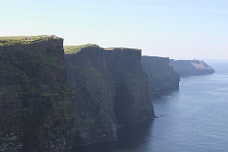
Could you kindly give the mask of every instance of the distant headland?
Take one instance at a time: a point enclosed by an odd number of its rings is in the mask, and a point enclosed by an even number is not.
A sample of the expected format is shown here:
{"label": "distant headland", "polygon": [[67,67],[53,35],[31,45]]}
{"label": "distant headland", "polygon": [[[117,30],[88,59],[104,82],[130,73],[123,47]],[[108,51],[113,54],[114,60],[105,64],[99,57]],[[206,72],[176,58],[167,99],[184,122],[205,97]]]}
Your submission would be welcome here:
{"label": "distant headland", "polygon": [[193,59],[195,60],[175,60],[171,59],[170,62],[171,66],[173,66],[174,70],[181,76],[189,76],[206,75],[215,73],[215,71],[211,66],[207,64],[202,60],[201,61],[199,60]]}

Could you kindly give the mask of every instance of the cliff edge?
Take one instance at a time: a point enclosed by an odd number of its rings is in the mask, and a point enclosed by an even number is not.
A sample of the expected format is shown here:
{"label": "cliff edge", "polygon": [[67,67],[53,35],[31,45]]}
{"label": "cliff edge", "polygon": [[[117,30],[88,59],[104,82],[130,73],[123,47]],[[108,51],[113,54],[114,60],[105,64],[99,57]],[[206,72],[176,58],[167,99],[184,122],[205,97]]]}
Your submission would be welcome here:
{"label": "cliff edge", "polygon": [[160,57],[150,56],[142,56],[142,63],[143,69],[148,75],[151,93],[153,97],[159,97],[170,92],[179,88],[180,77],[179,76],[173,69],[173,68],[169,63],[169,58]]}
{"label": "cliff edge", "polygon": [[142,121],[154,118],[154,113],[151,101],[148,83],[148,78],[145,72],[143,72],[141,64],[141,50],[125,48],[109,48],[105,49],[95,45],[86,45],[82,46],[69,46],[65,47],[66,59],[67,66],[68,82],[74,90],[74,95],[73,99],[75,104],[76,110],[74,144],[77,146],[102,142],[115,141],[117,140],[117,128],[127,123]]}
{"label": "cliff edge", "polygon": [[21,151],[25,152],[38,151],[56,151],[63,151],[67,149],[66,142],[67,126],[66,122],[72,119],[70,112],[72,108],[70,96],[71,92],[66,83],[66,67],[64,58],[63,43],[63,39],[53,36],[41,36],[29,37],[0,37],[0,101],[0,152],[14,152]]}

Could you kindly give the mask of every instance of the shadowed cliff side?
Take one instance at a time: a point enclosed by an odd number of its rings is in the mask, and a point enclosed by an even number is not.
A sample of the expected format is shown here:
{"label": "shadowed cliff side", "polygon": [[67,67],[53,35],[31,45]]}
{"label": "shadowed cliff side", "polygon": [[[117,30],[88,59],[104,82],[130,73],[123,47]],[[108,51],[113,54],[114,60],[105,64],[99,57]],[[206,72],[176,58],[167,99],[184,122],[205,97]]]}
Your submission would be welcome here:
{"label": "shadowed cliff side", "polygon": [[209,74],[213,74],[215,72],[213,68],[207,64],[202,60],[203,61],[197,60],[170,60],[170,64],[172,65],[174,69],[181,77],[188,76],[205,75]]}
{"label": "shadowed cliff side", "polygon": [[56,37],[47,36],[43,37],[13,37],[1,38],[0,44],[0,72],[1,70],[0,79],[0,152],[14,152],[21,151],[25,152],[42,151],[42,152],[49,151],[62,151],[66,150],[67,136],[67,123],[74,117],[70,113],[73,109],[71,97],[71,91],[66,84],[66,70],[63,47],[63,39]]}
{"label": "shadowed cliff side", "polygon": [[176,90],[179,88],[179,83],[180,79],[178,74],[172,69],[174,68],[170,66],[169,62],[169,58],[160,57],[144,56],[142,58],[142,64],[144,71],[148,74],[150,85],[151,91],[152,96],[156,97],[160,97],[160,96],[165,94],[171,91]]}
{"label": "shadowed cliff side", "polygon": [[68,69],[68,81],[74,89],[74,101],[76,109],[75,135],[74,140],[74,145],[84,145],[112,141],[117,141],[117,127],[124,124],[152,119],[154,115],[153,109],[150,97],[147,75],[142,71],[141,62],[141,50],[124,48],[113,48],[103,49],[96,45],[86,45],[82,46],[71,46],[65,47],[66,61]]}

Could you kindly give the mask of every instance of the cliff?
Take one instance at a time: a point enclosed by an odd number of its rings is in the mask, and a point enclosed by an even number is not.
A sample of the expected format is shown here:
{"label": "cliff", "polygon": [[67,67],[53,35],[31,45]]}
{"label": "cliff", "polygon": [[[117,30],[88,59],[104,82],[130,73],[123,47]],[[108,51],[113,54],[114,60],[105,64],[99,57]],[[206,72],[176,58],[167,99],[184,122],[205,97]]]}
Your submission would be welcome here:
{"label": "cliff", "polygon": [[62,151],[67,149],[66,146],[67,123],[73,118],[70,114],[72,107],[70,96],[71,92],[69,88],[66,84],[66,70],[63,47],[63,39],[52,36],[41,37],[8,37],[0,38],[0,102],[0,152],[14,152],[21,151],[25,152],[38,151]]}
{"label": "cliff", "polygon": [[170,60],[170,64],[173,66],[175,71],[181,76],[189,76],[204,75],[211,74],[215,72],[213,68],[207,64],[202,60],[203,61],[195,60]]}
{"label": "cliff", "polygon": [[174,68],[170,66],[169,62],[169,58],[160,57],[144,56],[142,58],[142,62],[143,70],[148,74],[150,87],[151,92],[152,96],[157,97],[158,97],[167,93],[171,91],[175,90],[179,88],[179,83],[180,79],[178,74],[172,69]]}
{"label": "cliff", "polygon": [[148,77],[143,71],[141,65],[141,50],[125,48],[111,48],[105,49],[95,45],[85,45],[83,46],[71,46],[65,47],[66,59],[67,66],[68,82],[74,90],[74,95],[73,99],[75,104],[76,110],[74,145],[85,145],[95,143],[113,141],[117,140],[117,127],[125,124],[152,119],[154,115],[153,107],[151,101],[148,83]]}

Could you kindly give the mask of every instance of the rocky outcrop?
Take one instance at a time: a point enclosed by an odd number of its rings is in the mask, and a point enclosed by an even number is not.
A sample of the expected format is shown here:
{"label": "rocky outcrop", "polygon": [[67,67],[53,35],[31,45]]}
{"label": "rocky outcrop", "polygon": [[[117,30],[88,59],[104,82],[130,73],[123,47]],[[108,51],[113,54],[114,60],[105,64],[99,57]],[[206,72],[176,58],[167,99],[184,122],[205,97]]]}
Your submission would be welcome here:
{"label": "rocky outcrop", "polygon": [[203,61],[197,60],[170,60],[170,64],[173,66],[175,71],[181,76],[189,76],[204,75],[211,74],[215,72],[213,68],[207,64],[202,60]]}
{"label": "rocky outcrop", "polygon": [[148,74],[150,87],[151,92],[152,96],[156,97],[160,97],[162,95],[166,94],[171,91],[176,90],[179,88],[179,83],[180,79],[178,74],[174,71],[172,66],[170,66],[169,62],[169,58],[160,57],[144,56],[142,58],[142,62],[143,70]]}
{"label": "rocky outcrop", "polygon": [[73,117],[70,112],[73,111],[72,101],[70,97],[71,91],[66,84],[66,70],[63,47],[63,39],[55,37],[47,37],[34,41],[24,41],[21,44],[19,40],[2,41],[0,47],[0,98],[0,152],[14,152],[21,151],[25,152],[38,151],[58,151],[63,151],[67,149],[67,132],[68,128],[67,124]]}
{"label": "rocky outcrop", "polygon": [[149,91],[148,80],[147,74],[143,72],[141,65],[141,50],[124,48],[111,48],[105,49],[95,45],[87,45],[83,46],[67,47],[65,49],[66,57],[68,80],[74,90],[74,95],[73,99],[75,104],[76,110],[74,145],[85,145],[95,143],[113,141],[117,140],[117,127],[129,123],[147,120],[153,118],[154,114]]}

